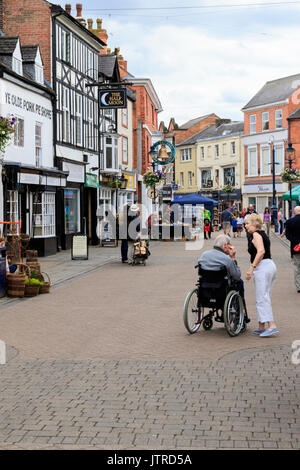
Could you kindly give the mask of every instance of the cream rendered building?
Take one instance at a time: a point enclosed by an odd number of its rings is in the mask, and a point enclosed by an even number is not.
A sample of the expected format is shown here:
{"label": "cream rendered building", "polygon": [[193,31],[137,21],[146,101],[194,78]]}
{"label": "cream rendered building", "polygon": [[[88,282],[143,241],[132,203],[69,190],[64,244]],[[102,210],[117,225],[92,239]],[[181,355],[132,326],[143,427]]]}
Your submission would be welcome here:
{"label": "cream rendered building", "polygon": [[176,146],[175,165],[175,181],[178,186],[178,193],[192,193],[197,191],[197,163],[196,146],[194,142],[188,142],[193,138],[191,138],[186,141]]}

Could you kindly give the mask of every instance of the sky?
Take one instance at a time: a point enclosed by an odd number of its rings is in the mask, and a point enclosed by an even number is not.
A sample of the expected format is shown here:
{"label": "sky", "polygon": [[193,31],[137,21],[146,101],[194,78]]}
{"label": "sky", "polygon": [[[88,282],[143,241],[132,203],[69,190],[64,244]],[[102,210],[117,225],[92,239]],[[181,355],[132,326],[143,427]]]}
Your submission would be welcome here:
{"label": "sky", "polygon": [[150,78],[161,102],[163,110],[158,117],[159,122],[164,121],[166,127],[173,116],[179,126],[188,120],[213,112],[220,117],[235,120],[243,120],[241,109],[267,81],[295,74],[300,73],[300,1],[260,0],[183,0],[96,0],[70,1],[66,0],[65,3],[52,1],[64,7],[66,2],[72,4],[72,14],[76,17],[76,3],[83,3],[82,13],[84,18],[92,18],[96,28],[96,18],[103,18],[103,27],[108,33],[108,45],[112,50],[120,46],[120,52],[128,63],[128,71],[136,77]]}

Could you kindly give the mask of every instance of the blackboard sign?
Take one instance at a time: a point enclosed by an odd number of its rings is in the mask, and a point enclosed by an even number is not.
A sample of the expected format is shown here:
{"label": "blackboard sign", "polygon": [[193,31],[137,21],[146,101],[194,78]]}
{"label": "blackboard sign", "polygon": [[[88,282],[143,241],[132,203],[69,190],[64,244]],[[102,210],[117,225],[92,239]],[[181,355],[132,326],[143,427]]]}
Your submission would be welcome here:
{"label": "blackboard sign", "polygon": [[73,260],[88,260],[88,239],[86,235],[73,235],[72,241],[71,258]]}

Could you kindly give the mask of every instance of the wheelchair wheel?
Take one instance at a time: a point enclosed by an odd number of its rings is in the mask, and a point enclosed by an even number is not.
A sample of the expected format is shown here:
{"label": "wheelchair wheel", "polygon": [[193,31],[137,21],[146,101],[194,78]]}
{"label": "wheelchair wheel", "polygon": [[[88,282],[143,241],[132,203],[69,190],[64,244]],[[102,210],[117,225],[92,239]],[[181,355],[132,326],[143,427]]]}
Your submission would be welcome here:
{"label": "wheelchair wheel", "polygon": [[198,289],[196,288],[189,292],[185,300],[184,305],[184,309],[183,318],[184,324],[187,330],[191,334],[196,333],[200,327],[204,314],[203,308],[201,308],[200,321],[198,323],[198,297],[197,293]]}
{"label": "wheelchair wheel", "polygon": [[227,331],[230,336],[235,336],[239,334],[243,330],[244,326],[244,310],[243,303],[242,299],[240,295],[237,291],[230,291],[227,295],[224,305],[223,314],[225,327]]}
{"label": "wheelchair wheel", "polygon": [[212,318],[208,317],[204,319],[202,324],[204,329],[205,331],[206,329],[206,331],[211,329],[213,325],[213,321]]}

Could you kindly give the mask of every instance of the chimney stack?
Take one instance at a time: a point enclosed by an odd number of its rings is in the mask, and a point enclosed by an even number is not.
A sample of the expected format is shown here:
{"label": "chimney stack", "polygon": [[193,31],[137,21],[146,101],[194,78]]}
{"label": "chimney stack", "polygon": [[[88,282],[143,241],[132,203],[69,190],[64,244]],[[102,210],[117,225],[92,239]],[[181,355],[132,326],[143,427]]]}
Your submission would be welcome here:
{"label": "chimney stack", "polygon": [[67,13],[67,14],[71,15],[71,4],[67,4],[65,5],[65,9]]}
{"label": "chimney stack", "polygon": [[80,23],[82,24],[82,26],[86,27],[86,22],[84,18],[82,16],[82,4],[76,4],[77,15],[75,19]]}

